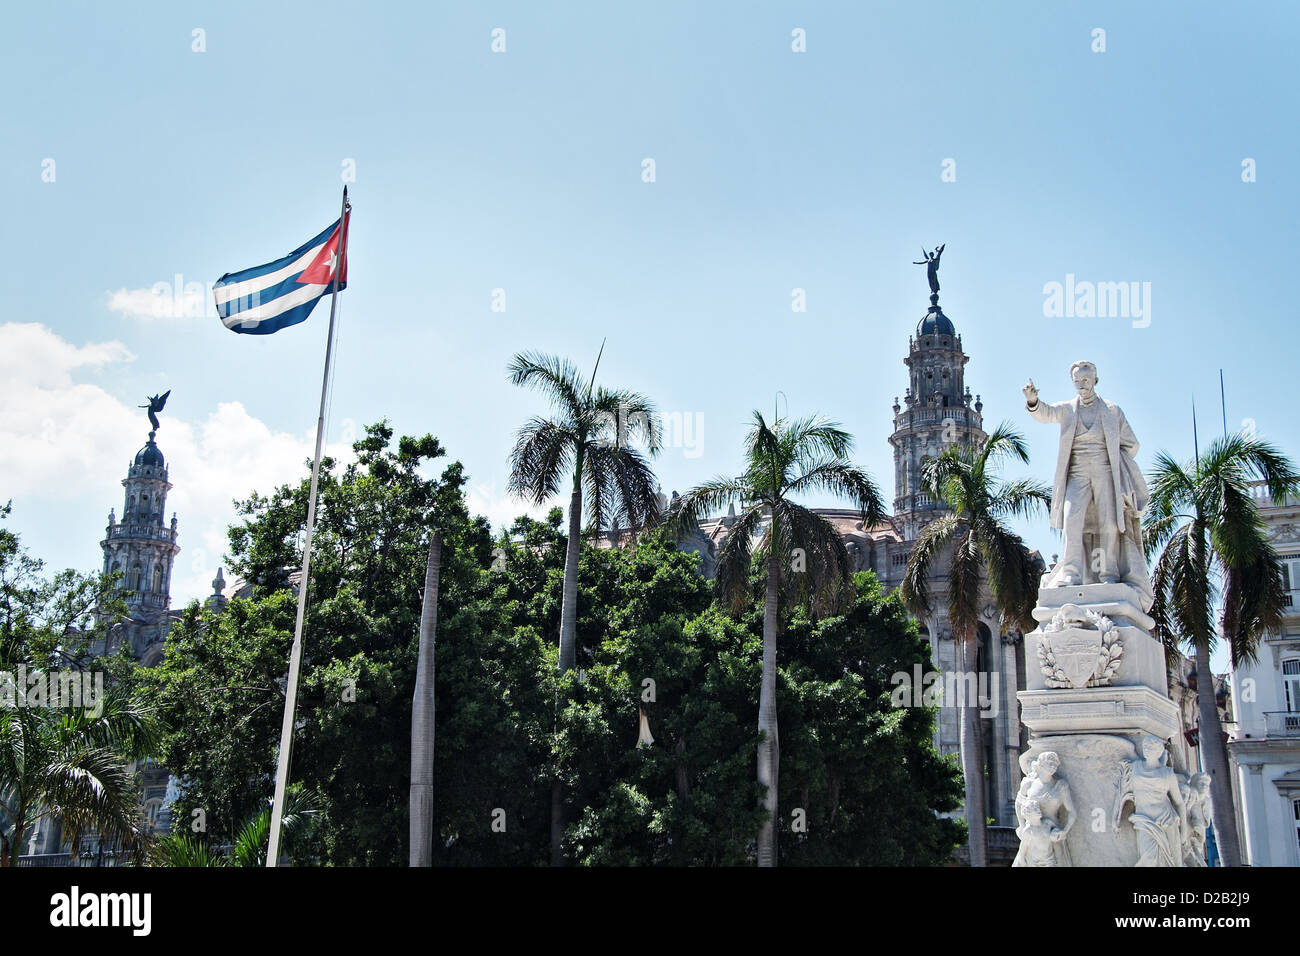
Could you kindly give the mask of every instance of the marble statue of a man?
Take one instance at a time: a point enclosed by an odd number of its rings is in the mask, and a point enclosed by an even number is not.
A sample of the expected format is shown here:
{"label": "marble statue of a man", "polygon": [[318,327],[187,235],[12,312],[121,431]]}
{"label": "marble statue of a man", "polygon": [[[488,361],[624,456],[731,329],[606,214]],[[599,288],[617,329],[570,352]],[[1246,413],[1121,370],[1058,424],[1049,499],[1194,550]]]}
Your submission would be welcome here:
{"label": "marble statue of a man", "polygon": [[1058,403],[1043,403],[1032,380],[1022,389],[1029,413],[1039,422],[1060,424],[1060,441],[1052,491],[1051,526],[1063,531],[1062,558],[1043,583],[1047,587],[1121,582],[1135,587],[1141,596],[1144,611],[1150,606],[1152,594],[1142,547],[1140,517],[1147,503],[1148,489],[1135,459],[1140,446],[1121,409],[1096,394],[1097,370],[1093,363],[1082,361],[1073,363],[1069,371],[1077,394],[1072,400]]}

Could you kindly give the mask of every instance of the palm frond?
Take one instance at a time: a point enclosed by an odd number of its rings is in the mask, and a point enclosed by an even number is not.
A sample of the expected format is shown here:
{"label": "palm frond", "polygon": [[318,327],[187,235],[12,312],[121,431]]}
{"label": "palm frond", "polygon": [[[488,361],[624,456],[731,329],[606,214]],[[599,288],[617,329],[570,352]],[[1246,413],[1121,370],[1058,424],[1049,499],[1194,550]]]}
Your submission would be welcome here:
{"label": "palm frond", "polygon": [[742,511],[732,526],[716,557],[715,572],[715,589],[720,599],[735,613],[739,613],[749,606],[751,598],[749,591],[749,578],[753,555],[753,540],[766,514],[761,506],[752,506]]}
{"label": "palm frond", "polygon": [[1047,485],[1028,479],[1019,479],[1003,484],[992,497],[989,504],[989,513],[996,517],[1015,517],[1031,519],[1040,513],[1045,515],[1050,513],[1051,503],[1051,490]]}
{"label": "palm frond", "polygon": [[905,604],[916,617],[927,617],[932,611],[930,592],[932,569],[940,559],[945,549],[951,545],[963,528],[965,520],[956,514],[947,514],[926,525],[920,533],[909,555],[900,588],[900,594]]}
{"label": "palm frond", "polygon": [[510,382],[515,385],[539,390],[561,406],[571,418],[578,418],[585,403],[585,394],[589,389],[588,383],[573,363],[566,359],[539,352],[531,351],[516,354],[510,362],[507,369]]}
{"label": "palm frond", "polygon": [[827,492],[836,496],[849,499],[862,512],[864,528],[869,528],[887,521],[889,515],[883,494],[875,482],[865,471],[834,458],[823,458],[811,462],[810,467],[791,482],[786,489],[787,494],[793,495],[816,491]]}
{"label": "palm frond", "polygon": [[1029,464],[1028,446],[1022,434],[1010,422],[1002,422],[990,433],[978,453],[979,471],[987,471],[989,466],[1005,459],[1011,459],[1023,464]]}
{"label": "palm frond", "polygon": [[[852,562],[842,538],[834,526],[822,516],[788,499],[780,501],[774,509],[772,527],[772,547],[779,549],[783,586],[802,600],[808,601],[814,614],[832,613],[842,607],[850,592]],[[796,550],[801,560],[796,561]]]}
{"label": "palm frond", "polygon": [[575,458],[578,436],[571,427],[541,418],[533,418],[520,428],[510,458],[511,468],[507,488],[509,493],[536,504],[541,504],[559,492],[562,479],[569,473]]}
{"label": "palm frond", "polygon": [[624,445],[633,440],[639,440],[644,444],[651,457],[657,456],[662,447],[663,430],[657,407],[653,401],[643,394],[629,390],[597,387],[591,405],[612,432],[606,439]]}

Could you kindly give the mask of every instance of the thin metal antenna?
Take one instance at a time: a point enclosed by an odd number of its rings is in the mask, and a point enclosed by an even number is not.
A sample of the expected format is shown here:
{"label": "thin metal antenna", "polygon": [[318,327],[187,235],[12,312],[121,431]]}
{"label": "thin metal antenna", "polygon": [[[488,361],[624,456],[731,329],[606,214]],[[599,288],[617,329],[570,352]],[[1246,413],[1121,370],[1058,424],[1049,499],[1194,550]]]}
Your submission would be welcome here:
{"label": "thin metal antenna", "polygon": [[591,378],[589,381],[589,398],[594,389],[594,382],[601,358],[603,355],[603,349],[607,339],[603,337],[602,342],[596,361]]}
{"label": "thin metal antenna", "polygon": [[1223,421],[1223,428],[1224,436],[1226,439],[1228,432],[1226,422],[1226,407],[1223,370],[1220,369],[1221,410]]}
{"label": "thin metal antenna", "polygon": [[1199,475],[1199,444],[1197,428],[1196,412],[1194,394],[1192,400],[1193,433],[1194,441],[1194,453],[1197,464],[1197,470]]}

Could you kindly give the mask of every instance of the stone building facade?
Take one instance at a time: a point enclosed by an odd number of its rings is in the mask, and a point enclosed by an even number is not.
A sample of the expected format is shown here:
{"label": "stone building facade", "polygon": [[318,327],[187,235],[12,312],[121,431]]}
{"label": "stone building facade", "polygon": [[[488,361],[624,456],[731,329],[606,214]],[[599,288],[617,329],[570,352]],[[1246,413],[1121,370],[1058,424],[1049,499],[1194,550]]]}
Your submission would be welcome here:
{"label": "stone building facade", "polygon": [[1231,673],[1232,697],[1237,719],[1228,743],[1230,770],[1234,779],[1242,862],[1254,866],[1300,866],[1300,500],[1273,501],[1262,481],[1254,486],[1255,498],[1275,548],[1283,563],[1286,610],[1282,627],[1262,640],[1255,662],[1238,666]]}

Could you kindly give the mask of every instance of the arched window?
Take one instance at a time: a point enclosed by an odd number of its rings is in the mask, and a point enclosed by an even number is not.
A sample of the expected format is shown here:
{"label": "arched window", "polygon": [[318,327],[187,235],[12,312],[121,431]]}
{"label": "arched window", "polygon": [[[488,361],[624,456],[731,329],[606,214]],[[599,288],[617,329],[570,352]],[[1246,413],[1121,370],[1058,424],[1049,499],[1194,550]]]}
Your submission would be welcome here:
{"label": "arched window", "polygon": [[136,591],[140,589],[142,577],[142,568],[138,562],[133,567],[128,577],[128,581],[127,585],[129,590]]}
{"label": "arched window", "polygon": [[163,571],[161,563],[155,565],[153,572],[153,586],[152,590],[156,593],[160,593],[162,589]]}

